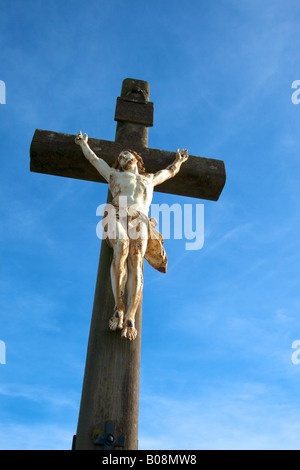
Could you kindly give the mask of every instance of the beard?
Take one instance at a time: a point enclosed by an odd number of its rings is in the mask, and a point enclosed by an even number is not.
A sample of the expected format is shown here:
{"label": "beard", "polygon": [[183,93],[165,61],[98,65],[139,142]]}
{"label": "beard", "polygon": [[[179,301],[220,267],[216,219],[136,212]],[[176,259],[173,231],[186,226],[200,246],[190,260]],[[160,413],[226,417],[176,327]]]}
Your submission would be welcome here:
{"label": "beard", "polygon": [[132,168],[135,164],[136,162],[134,158],[130,160],[127,160],[129,161],[123,163],[122,166],[124,170],[128,170]]}
{"label": "beard", "polygon": [[126,170],[130,169],[131,168],[135,165],[135,161],[133,160],[129,161],[126,165]]}

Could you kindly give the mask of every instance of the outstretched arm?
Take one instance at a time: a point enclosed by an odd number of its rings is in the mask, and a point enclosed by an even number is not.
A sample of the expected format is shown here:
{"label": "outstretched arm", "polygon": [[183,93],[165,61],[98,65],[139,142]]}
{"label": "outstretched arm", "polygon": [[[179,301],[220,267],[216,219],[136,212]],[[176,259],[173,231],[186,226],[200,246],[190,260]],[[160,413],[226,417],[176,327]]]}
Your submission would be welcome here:
{"label": "outstretched arm", "polygon": [[173,177],[178,173],[182,164],[183,163],[187,160],[189,156],[186,149],[183,149],[180,153],[179,149],[177,149],[175,161],[165,169],[158,172],[154,174],[153,181],[153,185],[156,186]]}
{"label": "outstretched arm", "polygon": [[90,148],[88,144],[88,137],[86,133],[82,135],[81,130],[75,138],[75,143],[80,146],[84,155],[97,170],[103,177],[108,183],[111,175],[114,170],[102,159],[97,157],[97,156]]}

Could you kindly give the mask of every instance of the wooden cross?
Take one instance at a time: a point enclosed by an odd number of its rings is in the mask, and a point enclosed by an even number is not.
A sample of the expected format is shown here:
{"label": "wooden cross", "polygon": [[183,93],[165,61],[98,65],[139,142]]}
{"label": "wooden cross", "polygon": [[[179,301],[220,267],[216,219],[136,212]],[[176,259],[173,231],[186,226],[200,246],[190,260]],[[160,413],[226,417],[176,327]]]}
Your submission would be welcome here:
{"label": "wooden cross", "polygon": [[[108,321],[114,310],[114,301],[110,281],[110,268],[112,257],[112,252],[104,239],[101,248],[86,362],[76,439],[74,446],[75,450],[104,449],[94,438],[96,429],[104,429],[107,421],[112,422],[117,435],[124,436],[124,450],[137,450],[141,338],[142,298],[136,314],[136,326],[139,333],[137,339],[132,342],[123,340],[108,328]],[[147,172],[154,173],[166,167],[174,161],[176,153],[148,148],[148,127],[153,126],[153,104],[149,100],[149,83],[140,80],[124,79],[122,86],[121,95],[117,100],[115,119],[117,123],[115,142],[89,138],[89,145],[96,154],[110,165],[114,163],[116,156],[125,148],[131,148],[141,155]],[[36,130],[30,147],[30,171],[99,182],[105,182],[97,171],[84,157],[81,150],[74,142],[75,135],[70,135],[48,131]],[[157,191],[216,201],[222,192],[226,178],[224,162],[219,160],[190,156],[177,176],[156,187]]]}

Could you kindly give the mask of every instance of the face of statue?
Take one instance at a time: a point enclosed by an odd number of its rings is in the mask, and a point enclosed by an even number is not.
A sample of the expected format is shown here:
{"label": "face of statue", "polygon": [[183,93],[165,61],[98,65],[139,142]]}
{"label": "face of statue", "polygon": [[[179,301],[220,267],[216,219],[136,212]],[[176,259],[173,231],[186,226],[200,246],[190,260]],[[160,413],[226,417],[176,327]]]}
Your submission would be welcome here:
{"label": "face of statue", "polygon": [[119,156],[118,160],[121,168],[124,170],[128,170],[133,168],[137,165],[137,161],[135,157],[128,151],[122,151]]}

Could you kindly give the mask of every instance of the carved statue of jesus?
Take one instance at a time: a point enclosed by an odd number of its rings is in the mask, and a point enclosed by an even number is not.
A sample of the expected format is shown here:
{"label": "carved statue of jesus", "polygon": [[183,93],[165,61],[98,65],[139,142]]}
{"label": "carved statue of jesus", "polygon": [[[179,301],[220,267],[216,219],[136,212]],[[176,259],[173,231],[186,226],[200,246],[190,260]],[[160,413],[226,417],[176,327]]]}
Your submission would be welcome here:
{"label": "carved statue of jesus", "polygon": [[[95,153],[89,147],[87,134],[82,135],[81,130],[75,139],[75,143],[81,147],[83,154],[109,184],[109,188],[113,198],[112,205],[118,211],[121,201],[126,200],[127,211],[126,224],[121,217],[116,217],[116,229],[113,237],[108,235],[107,241],[113,250],[113,257],[111,267],[111,281],[115,304],[114,314],[109,321],[109,328],[114,331],[121,330],[121,336],[130,340],[134,340],[138,334],[135,325],[135,315],[141,297],[143,286],[143,260],[145,256],[152,266],[165,273],[165,269],[155,266],[156,257],[151,254],[150,238],[148,232],[140,230],[140,236],[130,237],[130,230],[137,220],[140,222],[147,221],[150,227],[148,215],[152,200],[154,187],[175,176],[179,171],[181,166],[188,158],[187,149],[177,150],[174,162],[166,168],[154,174],[149,174],[145,172],[142,158],[135,152],[131,150],[123,150],[116,159],[116,164],[112,168],[102,159],[97,157]],[[127,304],[125,309],[125,286],[127,290]],[[162,236],[156,232],[161,238],[157,237],[161,243]]]}

